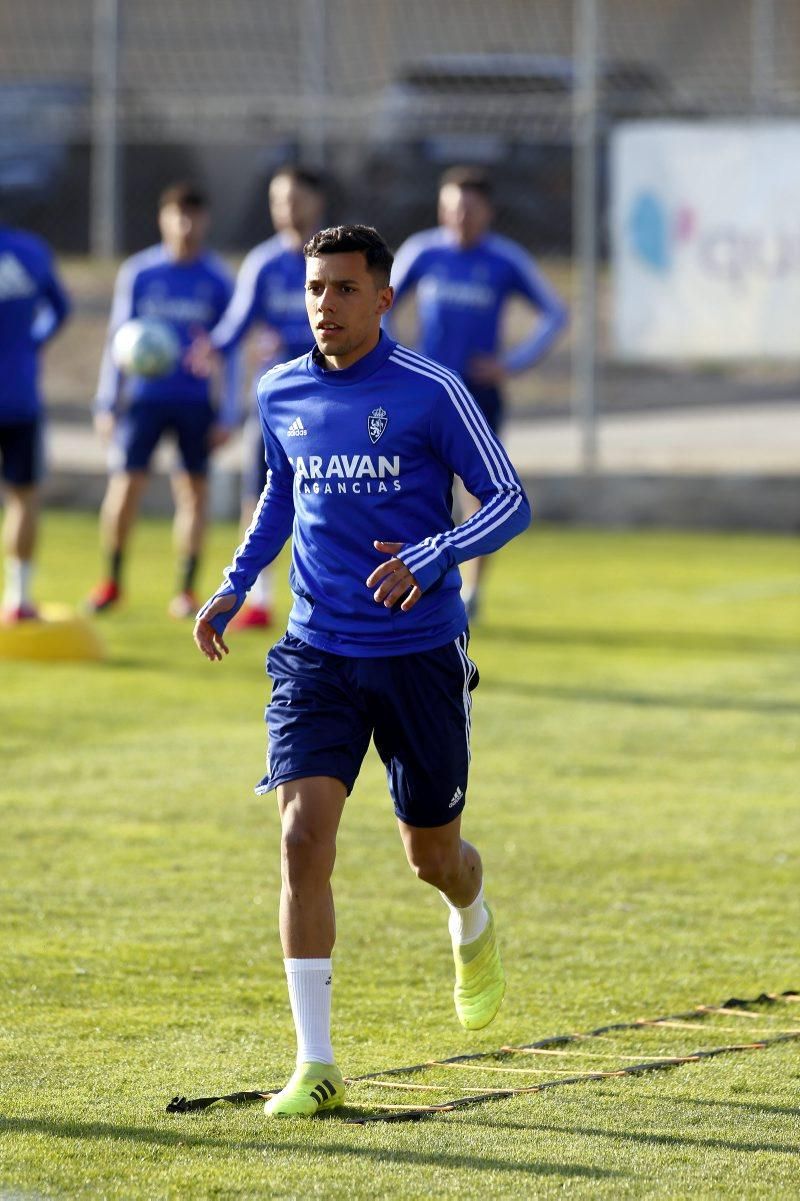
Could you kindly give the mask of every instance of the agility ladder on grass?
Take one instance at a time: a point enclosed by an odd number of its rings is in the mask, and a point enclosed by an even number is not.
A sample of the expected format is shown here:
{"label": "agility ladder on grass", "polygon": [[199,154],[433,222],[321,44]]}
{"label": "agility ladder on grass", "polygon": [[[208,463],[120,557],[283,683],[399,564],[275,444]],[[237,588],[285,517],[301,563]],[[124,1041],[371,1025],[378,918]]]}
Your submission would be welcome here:
{"label": "agility ladder on grass", "polygon": [[[717,1006],[702,1005],[684,1012],[655,1018],[608,1024],[587,1032],[551,1036],[523,1046],[503,1046],[495,1050],[460,1055],[346,1078],[347,1085],[362,1084],[369,1087],[398,1088],[408,1091],[449,1091],[438,1085],[398,1083],[386,1078],[421,1073],[436,1068],[457,1070],[486,1060],[528,1055],[549,1055],[570,1056],[587,1054],[594,1058],[603,1057],[603,1052],[564,1051],[560,1048],[594,1039],[601,1039],[613,1033],[644,1028],[692,1028],[695,1023],[711,1015],[728,1014],[756,1018],[762,1015],[750,1012],[753,1006],[772,1006],[800,1001],[800,990],[787,990],[780,994],[763,993],[749,1001],[734,997]],[[638,1056],[610,1055],[615,1059],[633,1058],[638,1061],[625,1066],[574,1074],[522,1086],[494,1088],[428,1105],[377,1105],[377,1112],[342,1119],[348,1124],[411,1121],[489,1102],[541,1092],[553,1088],[674,1068],[719,1056],[762,1049],[776,1044],[800,1039],[800,1029],[778,1031],[758,1040],[712,1047],[682,1054],[639,1060]],[[167,1112],[184,1113],[200,1111],[219,1101],[235,1104],[263,1101],[280,1090],[274,1088],[192,1099],[177,1095],[167,1106]],[[536,1069],[483,1066],[471,1070],[523,1073],[540,1072]]]}

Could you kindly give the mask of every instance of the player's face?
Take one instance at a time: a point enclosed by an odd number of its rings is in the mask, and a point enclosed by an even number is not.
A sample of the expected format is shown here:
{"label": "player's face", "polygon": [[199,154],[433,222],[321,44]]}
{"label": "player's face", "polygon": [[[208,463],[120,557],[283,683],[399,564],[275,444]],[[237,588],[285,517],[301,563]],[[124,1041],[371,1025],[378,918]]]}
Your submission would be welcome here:
{"label": "player's face", "polygon": [[492,220],[492,207],[488,200],[479,192],[471,188],[462,188],[456,184],[447,184],[441,189],[439,197],[439,223],[451,232],[460,246],[467,247],[473,245],[487,232]]}
{"label": "player's face", "polygon": [[313,189],[286,176],[278,175],[271,181],[269,192],[270,215],[274,228],[278,231],[294,231],[306,238],[311,236],[319,227],[323,205],[322,197]]}
{"label": "player's face", "polygon": [[159,212],[159,227],[163,241],[175,258],[181,259],[195,256],[201,250],[206,238],[210,222],[210,215],[207,209],[171,203],[162,207]]}
{"label": "player's face", "polygon": [[394,291],[390,286],[382,287],[367,267],[365,256],[359,251],[317,256],[306,260],[306,305],[310,324],[319,350],[337,370],[350,366],[374,348],[378,341],[382,316],[390,309]]}

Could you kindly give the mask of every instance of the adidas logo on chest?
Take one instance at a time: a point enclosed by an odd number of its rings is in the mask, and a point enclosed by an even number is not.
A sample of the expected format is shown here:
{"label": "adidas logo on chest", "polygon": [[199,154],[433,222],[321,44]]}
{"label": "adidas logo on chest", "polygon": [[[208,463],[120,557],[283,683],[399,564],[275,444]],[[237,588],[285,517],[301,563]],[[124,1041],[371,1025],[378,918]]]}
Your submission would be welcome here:
{"label": "adidas logo on chest", "polygon": [[309,433],[304,426],[301,419],[298,417],[293,420],[288,428],[287,433],[288,437],[298,437],[305,436]]}

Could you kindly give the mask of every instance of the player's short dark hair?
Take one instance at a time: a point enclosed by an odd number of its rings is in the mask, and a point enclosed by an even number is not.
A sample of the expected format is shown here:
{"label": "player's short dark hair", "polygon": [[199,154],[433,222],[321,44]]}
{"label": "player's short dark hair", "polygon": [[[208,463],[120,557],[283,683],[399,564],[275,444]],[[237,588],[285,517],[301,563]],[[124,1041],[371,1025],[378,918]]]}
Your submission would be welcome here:
{"label": "player's short dark hair", "polygon": [[300,164],[287,163],[280,166],[273,174],[272,179],[284,177],[324,197],[327,188],[326,181],[322,173]]}
{"label": "player's short dark hair", "polygon": [[158,205],[159,210],[169,205],[176,205],[181,208],[194,209],[205,209],[209,207],[209,201],[206,192],[192,181],[178,181],[165,188],[160,194]]}
{"label": "player's short dark hair", "polygon": [[490,177],[482,167],[460,165],[451,167],[441,175],[439,183],[440,189],[448,185],[453,185],[465,190],[475,191],[488,201],[492,201],[493,191]]}
{"label": "player's short dark hair", "polygon": [[375,228],[360,223],[330,227],[317,232],[304,246],[304,256],[310,258],[328,254],[359,252],[364,254],[368,270],[373,274],[381,287],[388,286],[394,257],[387,244]]}

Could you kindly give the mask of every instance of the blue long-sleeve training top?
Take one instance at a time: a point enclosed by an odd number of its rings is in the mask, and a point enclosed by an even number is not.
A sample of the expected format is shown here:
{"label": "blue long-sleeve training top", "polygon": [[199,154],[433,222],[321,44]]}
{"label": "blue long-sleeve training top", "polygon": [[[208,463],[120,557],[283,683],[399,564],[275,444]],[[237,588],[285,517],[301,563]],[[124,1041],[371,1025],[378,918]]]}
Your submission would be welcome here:
{"label": "blue long-sleeve training top", "polygon": [[[216,325],[229,303],[233,290],[230,274],[216,255],[206,251],[191,261],[176,261],[162,243],[135,254],[123,263],[117,275],[105,349],[101,366],[95,405],[99,411],[115,411],[122,403],[178,401],[194,402],[207,400],[210,395],[210,380],[194,375],[180,360],[172,372],[159,378],[124,377],[113,361],[110,349],[114,334],[124,322],[135,317],[157,318],[170,323],[184,351],[200,331],[208,332]],[[238,355],[231,351],[225,357],[219,400],[219,422],[227,427],[237,423],[239,412],[239,386]]]}
{"label": "blue long-sleeve training top", "polygon": [[41,398],[38,379],[39,349],[65,321],[70,309],[69,299],[57,276],[50,249],[44,241],[26,232],[0,225],[0,421],[9,424],[34,419],[41,411]]}
{"label": "blue long-sleeve training top", "polygon": [[265,370],[276,363],[294,359],[312,348],[313,342],[305,304],[305,259],[302,250],[289,241],[285,235],[278,233],[249,252],[239,270],[233,296],[220,321],[211,333],[211,341],[214,348],[223,353],[235,348],[254,323],[263,323],[279,336],[281,345],[273,359],[262,364],[258,370],[253,389]]}
{"label": "blue long-sleeve training top", "polygon": [[461,248],[446,229],[436,228],[413,235],[398,250],[391,275],[396,302],[416,287],[419,318],[419,350],[470,380],[470,360],[477,355],[498,355],[503,307],[512,296],[522,296],[539,312],[539,320],[529,336],[499,355],[508,372],[515,373],[532,366],[547,352],[568,318],[565,304],[537,268],[531,256],[519,244],[491,232],[472,247]]}
{"label": "blue long-sleeve training top", "polygon": [[[292,535],[290,582],[294,598],[288,632],[323,650],[359,657],[380,656],[432,649],[455,638],[466,628],[466,613],[460,595],[459,562],[494,551],[528,526],[531,510],[515,470],[458,375],[382,335],[376,347],[348,369],[327,371],[316,351],[273,369],[262,378],[258,390],[259,411],[266,445],[268,480],[252,521],[216,595],[235,594],[238,605],[211,623],[221,633],[259,574]],[[386,557],[373,547],[375,539],[403,543],[400,555],[425,594],[409,612],[377,604],[365,580]],[[453,474],[458,474],[483,507],[465,523],[454,527],[451,515]]]}

